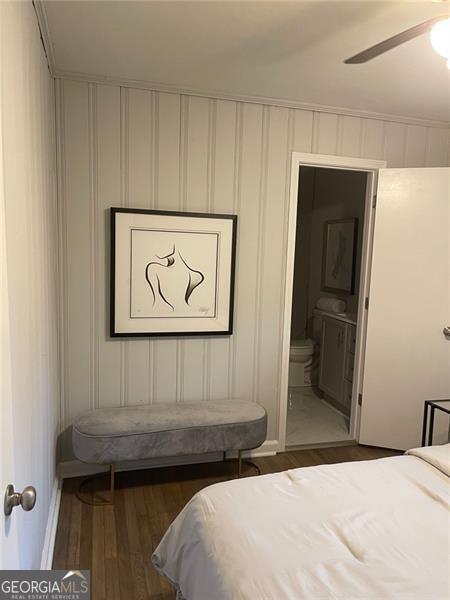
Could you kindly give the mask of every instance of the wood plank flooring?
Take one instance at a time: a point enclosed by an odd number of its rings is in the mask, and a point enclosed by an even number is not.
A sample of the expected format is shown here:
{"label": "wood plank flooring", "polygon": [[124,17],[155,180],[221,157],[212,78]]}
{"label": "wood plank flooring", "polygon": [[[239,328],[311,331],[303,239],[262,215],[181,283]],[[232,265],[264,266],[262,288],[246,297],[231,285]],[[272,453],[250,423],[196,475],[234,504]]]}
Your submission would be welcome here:
{"label": "wood plank flooring", "polygon": [[[82,503],[74,496],[81,479],[75,478],[64,480],[53,564],[54,569],[91,569],[92,595],[93,600],[172,600],[176,597],[172,588],[158,574],[151,564],[151,555],[167,528],[189,499],[199,490],[211,484],[233,478],[236,470],[236,463],[231,461],[137,471],[121,472],[116,475],[115,506],[94,507]],[[349,446],[289,452],[270,457],[254,459],[263,474],[294,468],[329,463],[379,458],[399,454],[392,451],[361,446]],[[107,489],[107,477],[99,479],[97,494]],[[254,471],[249,470],[245,473],[249,475]]]}

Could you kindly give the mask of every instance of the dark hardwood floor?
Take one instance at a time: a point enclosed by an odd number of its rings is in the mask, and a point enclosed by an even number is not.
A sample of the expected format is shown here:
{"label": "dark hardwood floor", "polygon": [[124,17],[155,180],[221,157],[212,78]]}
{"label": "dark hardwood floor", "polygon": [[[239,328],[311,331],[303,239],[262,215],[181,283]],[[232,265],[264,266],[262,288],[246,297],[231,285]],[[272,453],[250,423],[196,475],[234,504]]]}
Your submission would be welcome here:
{"label": "dark hardwood floor", "polygon": [[[94,507],[80,502],[75,495],[80,479],[76,478],[64,480],[53,564],[54,569],[91,569],[92,600],[173,600],[175,596],[173,590],[157,573],[151,564],[151,555],[169,525],[186,503],[197,491],[211,484],[233,478],[235,474],[236,464],[231,461],[227,463],[213,463],[117,473],[116,481],[115,506]],[[399,454],[391,451],[360,446],[349,446],[290,452],[271,457],[255,459],[263,474],[294,468],[329,463],[379,458]],[[107,489],[107,478],[100,478],[97,485],[97,493]]]}

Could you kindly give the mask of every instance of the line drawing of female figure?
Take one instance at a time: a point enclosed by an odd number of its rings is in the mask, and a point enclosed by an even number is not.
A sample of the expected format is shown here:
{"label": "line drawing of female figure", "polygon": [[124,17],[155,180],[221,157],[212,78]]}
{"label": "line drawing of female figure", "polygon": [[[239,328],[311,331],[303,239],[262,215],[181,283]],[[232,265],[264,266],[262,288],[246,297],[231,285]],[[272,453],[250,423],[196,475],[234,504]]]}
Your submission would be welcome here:
{"label": "line drawing of female figure", "polygon": [[162,256],[156,255],[156,260],[152,260],[146,265],[145,272],[145,277],[150,289],[152,296],[154,309],[158,312],[164,312],[169,307],[174,313],[179,309],[185,309],[190,306],[190,299],[195,289],[203,283],[205,277],[202,272],[191,267],[173,244],[173,249],[169,254]]}
{"label": "line drawing of female figure", "polygon": [[347,240],[343,233],[339,232],[338,246],[338,250],[335,258],[335,262],[333,268],[331,272],[332,277],[336,280],[338,280],[341,272],[344,274],[348,274],[348,269],[345,263],[345,259],[347,250]]}

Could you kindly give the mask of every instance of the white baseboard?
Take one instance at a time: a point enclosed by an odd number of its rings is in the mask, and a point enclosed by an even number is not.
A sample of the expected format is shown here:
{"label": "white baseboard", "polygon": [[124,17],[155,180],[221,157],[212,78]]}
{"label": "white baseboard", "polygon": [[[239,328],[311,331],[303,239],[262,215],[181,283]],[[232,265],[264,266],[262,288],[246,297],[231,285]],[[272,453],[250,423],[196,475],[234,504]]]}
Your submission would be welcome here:
{"label": "white baseboard", "polygon": [[323,442],[307,444],[296,444],[290,445],[286,447],[286,451],[295,451],[310,450],[327,448],[336,447],[345,447],[358,445],[357,440],[349,439],[345,440],[333,442]]}
{"label": "white baseboard", "polygon": [[[167,466],[175,466],[219,461],[223,458],[221,453],[208,453],[208,454],[185,456],[121,462],[115,465],[116,471],[137,470],[162,467]],[[108,471],[108,465],[103,465],[87,464],[77,460],[59,462],[58,469],[58,476],[63,479],[74,477],[85,476],[105,471]],[[254,450],[243,452],[244,457],[258,457],[271,456],[276,454],[279,448],[279,444],[278,440],[268,440],[261,446]],[[237,452],[230,452],[226,454],[230,458],[237,456]]]}
{"label": "white baseboard", "polygon": [[50,504],[43,548],[42,552],[40,570],[48,570],[52,569],[53,557],[56,534],[58,522],[60,502],[61,500],[62,482],[61,478],[56,477],[54,482]]}
{"label": "white baseboard", "polygon": [[268,440],[262,444],[259,448],[250,451],[244,454],[244,456],[256,457],[260,457],[271,456],[276,455],[280,450],[280,445],[279,440]]}

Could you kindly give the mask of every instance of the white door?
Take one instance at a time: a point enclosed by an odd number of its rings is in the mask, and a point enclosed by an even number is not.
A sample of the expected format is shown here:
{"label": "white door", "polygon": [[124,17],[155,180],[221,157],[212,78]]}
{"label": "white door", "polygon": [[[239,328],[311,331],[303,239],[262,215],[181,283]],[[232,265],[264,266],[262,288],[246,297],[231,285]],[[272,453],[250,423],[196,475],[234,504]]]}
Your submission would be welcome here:
{"label": "white door", "polygon": [[[0,424],[0,524],[1,528],[0,539],[0,569],[17,568],[18,563],[17,520],[10,517],[5,517],[3,509],[3,495],[7,485],[14,482],[14,467],[13,444],[18,442],[12,439],[13,425],[11,381],[11,366],[9,320],[8,286],[6,252],[5,219],[5,209],[2,164],[2,148],[0,143]],[[1,120],[0,122],[0,140],[1,138]]]}
{"label": "white door", "polygon": [[[450,168],[425,168],[421,169],[381,169],[379,174],[369,301],[365,360],[359,441],[363,444],[400,449],[420,446],[424,400],[450,398],[450,340],[444,336],[443,329],[450,324]],[[448,429],[448,420],[439,420],[442,441],[442,428]]]}

